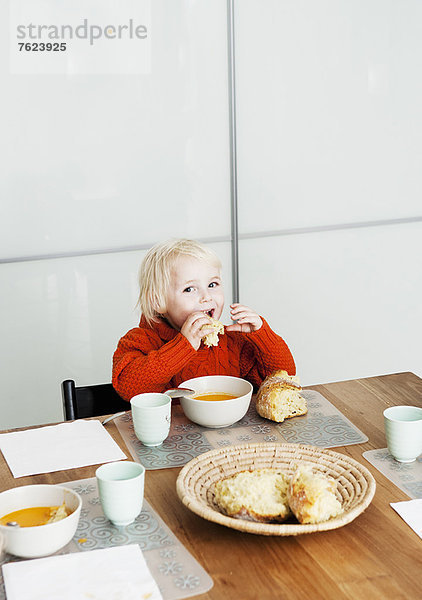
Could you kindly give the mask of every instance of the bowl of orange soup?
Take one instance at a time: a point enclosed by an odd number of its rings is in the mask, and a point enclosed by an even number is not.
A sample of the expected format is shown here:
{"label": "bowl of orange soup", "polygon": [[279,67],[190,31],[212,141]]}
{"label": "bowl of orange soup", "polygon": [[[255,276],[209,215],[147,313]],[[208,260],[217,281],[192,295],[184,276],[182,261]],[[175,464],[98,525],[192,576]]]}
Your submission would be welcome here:
{"label": "bowl of orange soup", "polygon": [[74,490],[58,485],[39,484],[23,486],[10,489],[0,493],[0,530],[5,540],[5,551],[18,557],[29,558],[45,556],[53,553],[65,546],[71,540],[75,533],[78,525],[82,503],[81,497]]}
{"label": "bowl of orange soup", "polygon": [[181,397],[180,402],[186,417],[195,423],[208,428],[219,428],[229,426],[243,418],[249,407],[252,395],[253,387],[248,381],[237,377],[215,375],[195,378],[182,382],[179,387],[194,390],[194,395]]}

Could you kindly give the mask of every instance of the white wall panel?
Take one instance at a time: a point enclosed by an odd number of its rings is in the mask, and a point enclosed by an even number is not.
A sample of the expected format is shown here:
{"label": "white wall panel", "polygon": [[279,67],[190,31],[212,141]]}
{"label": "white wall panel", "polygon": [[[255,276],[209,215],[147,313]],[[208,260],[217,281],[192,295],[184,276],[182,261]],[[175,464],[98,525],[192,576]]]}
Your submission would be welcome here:
{"label": "white wall panel", "polygon": [[[82,256],[0,264],[0,393],[1,397],[0,428],[23,426],[62,419],[59,382],[70,377],[83,384],[111,381],[111,359],[119,337],[140,320],[134,308],[137,295],[137,271],[143,252],[125,252],[84,256],[83,252],[148,246],[170,237],[230,239],[230,202],[226,0],[152,0],[151,5],[151,70],[144,74],[78,74],[75,64],[62,74],[18,74],[9,72],[9,3],[0,4],[0,151],[1,177],[0,260],[78,253]],[[115,1],[107,0],[101,2],[102,18],[120,13]],[[226,277],[230,277],[229,242],[216,245],[223,250]],[[133,67],[133,51],[129,58]]]}
{"label": "white wall panel", "polygon": [[[139,323],[139,312],[135,306],[138,298],[138,269],[145,252],[126,252],[121,253],[28,262],[2,265],[0,271],[0,308],[1,322],[0,345],[0,373],[1,395],[0,429],[58,421],[63,419],[60,383],[67,378],[75,379],[78,385],[110,382],[111,378],[112,355],[121,336]],[[222,259],[227,308],[231,302],[231,263],[229,243],[209,244]],[[224,315],[226,324],[230,322],[226,308]]]}
{"label": "white wall panel", "polygon": [[377,375],[391,372],[412,371],[421,377],[422,371],[420,341],[422,337],[422,255],[421,251],[422,223],[407,225],[365,228],[241,241],[240,247],[241,266],[240,271],[241,301],[253,307],[264,315],[276,331],[283,336],[293,353],[299,374],[304,385]]}
{"label": "white wall panel", "polygon": [[239,204],[240,210],[239,229],[242,233],[310,226],[408,217],[421,214],[420,201],[422,190],[422,77],[422,3],[417,0],[270,0],[242,0],[235,3],[238,169]]}
{"label": "white wall panel", "polygon": [[[0,221],[0,258],[35,256],[94,249],[130,247],[173,236],[204,237],[228,235],[230,231],[228,111],[227,104],[227,33],[225,0],[208,0],[196,3],[186,0],[152,0],[151,5],[151,72],[147,74],[79,75],[72,72],[61,75],[18,75],[9,73],[8,54],[8,3],[0,3],[0,97],[1,163],[0,194],[2,201],[2,217]],[[105,16],[108,4],[115,6],[115,2],[107,1],[103,3]],[[209,214],[219,215],[218,219],[207,218]]]}

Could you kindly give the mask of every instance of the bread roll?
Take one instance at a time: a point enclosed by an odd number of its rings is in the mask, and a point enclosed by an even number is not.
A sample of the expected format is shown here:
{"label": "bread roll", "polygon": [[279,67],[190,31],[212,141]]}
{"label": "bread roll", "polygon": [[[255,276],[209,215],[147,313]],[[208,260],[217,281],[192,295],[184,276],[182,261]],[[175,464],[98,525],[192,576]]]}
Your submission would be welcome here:
{"label": "bread roll", "polygon": [[216,346],[218,345],[219,338],[218,335],[220,334],[224,334],[224,325],[220,321],[216,320],[209,316],[211,323],[209,324],[203,325],[201,329],[206,328],[213,327],[214,331],[208,334],[202,338],[203,342],[207,347]]}
{"label": "bread roll", "polygon": [[257,393],[256,408],[259,415],[265,418],[278,422],[283,422],[285,419],[307,414],[307,402],[300,394],[301,388],[298,377],[294,376],[289,376],[286,371],[280,370],[267,377],[262,383]]}
{"label": "bread roll", "polygon": [[287,495],[289,505],[293,513],[299,522],[305,524],[313,524],[322,522],[338,515],[342,512],[342,506],[335,494],[336,486],[335,481],[318,472],[313,472],[311,467],[307,465],[300,465],[293,475],[288,486]]}
{"label": "bread roll", "polygon": [[259,469],[254,471],[242,471],[228,478],[218,481],[215,486],[215,495],[214,500],[222,512],[232,517],[253,521],[270,523],[274,522],[281,523],[291,514],[287,499],[287,489],[290,478],[280,471],[273,469]]}

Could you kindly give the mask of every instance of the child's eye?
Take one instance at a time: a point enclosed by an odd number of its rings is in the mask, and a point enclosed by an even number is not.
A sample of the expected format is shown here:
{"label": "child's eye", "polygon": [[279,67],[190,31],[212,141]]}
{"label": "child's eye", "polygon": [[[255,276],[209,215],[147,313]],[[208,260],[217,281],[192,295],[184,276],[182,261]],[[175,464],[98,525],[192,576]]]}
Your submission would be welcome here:
{"label": "child's eye", "polygon": [[213,288],[218,286],[219,285],[218,282],[211,282],[209,285],[209,287]]}
{"label": "child's eye", "polygon": [[183,291],[188,293],[192,291],[193,289],[194,288],[190,286],[186,288],[183,290]]}

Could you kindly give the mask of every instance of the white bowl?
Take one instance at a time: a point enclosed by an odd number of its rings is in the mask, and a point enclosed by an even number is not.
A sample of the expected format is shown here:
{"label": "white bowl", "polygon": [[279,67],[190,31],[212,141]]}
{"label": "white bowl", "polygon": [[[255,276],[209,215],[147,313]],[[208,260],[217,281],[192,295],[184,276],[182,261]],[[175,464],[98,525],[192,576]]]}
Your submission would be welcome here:
{"label": "white bowl", "polygon": [[237,395],[235,399],[214,401],[198,400],[192,397],[184,396],[180,400],[184,413],[191,421],[205,427],[212,428],[219,428],[229,426],[243,418],[249,407],[252,395],[253,387],[248,381],[237,377],[215,375],[213,376],[206,376],[190,379],[180,384],[180,387],[193,389],[196,393],[217,392],[224,392],[233,395]]}
{"label": "white bowl", "polygon": [[58,485],[41,485],[28,485],[10,489],[0,493],[0,517],[20,509],[39,506],[59,506],[64,502],[72,512],[69,516],[59,521],[45,525],[29,527],[17,527],[0,525],[0,531],[3,535],[5,540],[5,551],[16,556],[27,558],[41,557],[54,553],[63,547],[71,540],[75,533],[78,525],[82,503],[81,497],[71,489]]}

